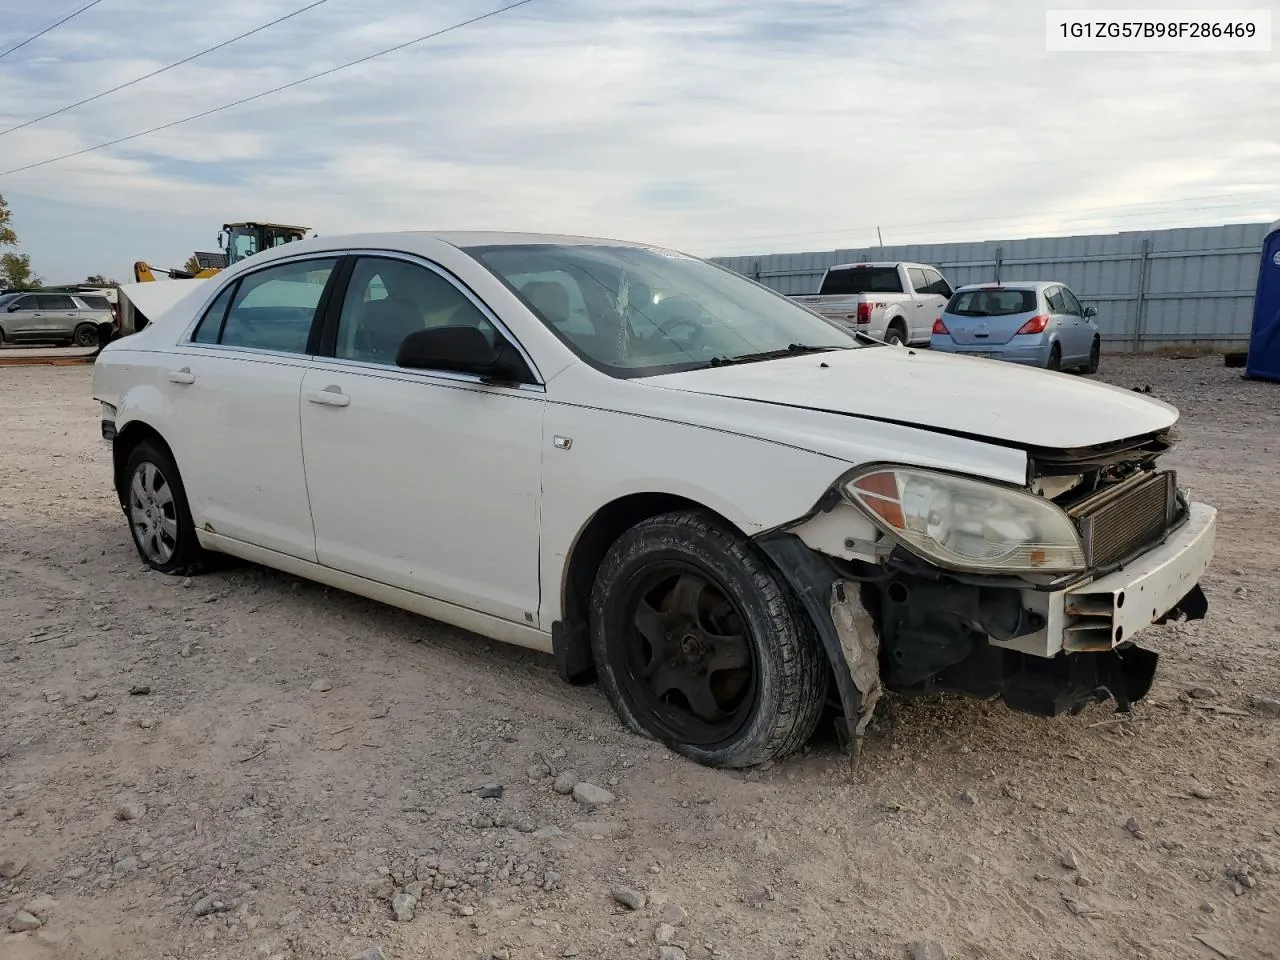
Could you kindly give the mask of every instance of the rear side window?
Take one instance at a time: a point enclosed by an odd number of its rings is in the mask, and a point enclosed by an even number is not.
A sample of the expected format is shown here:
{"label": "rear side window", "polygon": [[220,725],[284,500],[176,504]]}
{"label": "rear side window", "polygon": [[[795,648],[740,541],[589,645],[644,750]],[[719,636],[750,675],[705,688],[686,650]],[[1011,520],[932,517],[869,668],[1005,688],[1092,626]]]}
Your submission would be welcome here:
{"label": "rear side window", "polygon": [[221,330],[227,306],[238,283],[234,282],[224,287],[204,314],[192,337],[192,341],[198,343],[217,343]]}
{"label": "rear side window", "polygon": [[956,293],[949,302],[946,308],[948,314],[963,316],[1005,316],[1033,312],[1036,308],[1036,295],[1034,290],[1004,289],[1000,290],[973,290]]}
{"label": "rear side window", "polygon": [[[237,283],[220,293],[202,319],[194,338],[197,343],[216,343],[225,346],[289,353],[305,353],[315,313],[329,278],[337,261],[337,257],[288,263],[260,270],[245,276]],[[220,322],[220,331],[215,335],[214,326]]]}
{"label": "rear side window", "polygon": [[903,293],[901,280],[897,266],[882,267],[860,266],[829,269],[824,278],[819,295],[857,295],[867,293]]}
{"label": "rear side window", "polygon": [[99,311],[107,311],[111,309],[110,301],[105,297],[99,296],[81,295],[80,298],[84,303],[87,308]]}
{"label": "rear side window", "polygon": [[1057,287],[1046,291],[1045,298],[1052,313],[1057,314],[1065,314],[1069,313],[1065,299],[1062,294],[1062,287]]}
{"label": "rear side window", "polygon": [[1065,307],[1065,312],[1071,314],[1079,316],[1083,316],[1083,310],[1078,300],[1069,289],[1062,287],[1059,291]]}

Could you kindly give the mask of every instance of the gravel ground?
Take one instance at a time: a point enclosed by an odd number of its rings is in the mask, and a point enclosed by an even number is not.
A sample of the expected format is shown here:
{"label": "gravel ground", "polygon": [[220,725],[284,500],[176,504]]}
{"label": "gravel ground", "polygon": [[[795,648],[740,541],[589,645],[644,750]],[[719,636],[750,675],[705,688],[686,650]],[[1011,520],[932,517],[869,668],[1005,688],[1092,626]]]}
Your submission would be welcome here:
{"label": "gravel ground", "polygon": [[820,737],[803,756],[748,774],[706,771],[623,731],[598,689],[563,686],[547,659],[266,570],[238,564],[187,582],[143,570],[108,486],[109,454],[99,438],[87,367],[0,369],[3,446],[0,476],[0,932],[1,958],[318,958],[865,958],[1280,958],[1280,715],[1280,647],[1280,505],[1280,386],[1244,382],[1218,359],[1107,358],[1102,377],[1170,400],[1183,409],[1182,443],[1170,457],[1196,496],[1222,509],[1218,556],[1204,585],[1211,604],[1208,620],[1153,628],[1146,641],[1164,657],[1153,694],[1125,721],[1104,704],[1056,721],[1016,715],[996,704],[941,698],[886,702],[854,777],[830,737]]}

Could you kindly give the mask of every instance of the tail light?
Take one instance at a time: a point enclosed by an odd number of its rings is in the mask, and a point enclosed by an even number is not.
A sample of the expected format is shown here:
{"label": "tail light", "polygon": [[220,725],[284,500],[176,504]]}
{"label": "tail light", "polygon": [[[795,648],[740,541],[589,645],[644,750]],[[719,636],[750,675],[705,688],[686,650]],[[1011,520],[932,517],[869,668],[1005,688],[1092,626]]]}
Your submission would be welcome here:
{"label": "tail light", "polygon": [[1037,334],[1042,332],[1046,329],[1049,319],[1048,315],[1040,315],[1032,317],[1017,330],[1016,335],[1031,334]]}
{"label": "tail light", "polygon": [[940,316],[935,319],[932,329],[932,334],[937,335],[948,335],[949,331],[943,322]]}
{"label": "tail light", "polygon": [[869,324],[872,318],[873,306],[870,302],[859,302],[856,308],[856,322],[859,324]]}

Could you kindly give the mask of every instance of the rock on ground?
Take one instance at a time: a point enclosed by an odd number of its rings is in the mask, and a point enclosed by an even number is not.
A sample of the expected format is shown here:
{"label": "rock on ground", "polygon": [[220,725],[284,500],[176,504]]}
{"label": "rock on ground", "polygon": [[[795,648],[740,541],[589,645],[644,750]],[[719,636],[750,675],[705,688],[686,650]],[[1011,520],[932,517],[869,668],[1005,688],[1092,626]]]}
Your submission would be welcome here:
{"label": "rock on ground", "polygon": [[581,804],[588,806],[595,806],[606,805],[614,801],[615,797],[610,791],[587,782],[579,782],[574,786],[572,791],[574,799]]}

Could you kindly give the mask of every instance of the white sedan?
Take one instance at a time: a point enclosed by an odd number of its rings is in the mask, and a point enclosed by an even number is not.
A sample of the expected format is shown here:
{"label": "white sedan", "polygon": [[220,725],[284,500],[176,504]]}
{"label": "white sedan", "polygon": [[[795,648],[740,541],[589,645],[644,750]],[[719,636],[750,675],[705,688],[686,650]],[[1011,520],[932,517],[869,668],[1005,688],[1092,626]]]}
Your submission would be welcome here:
{"label": "white sedan", "polygon": [[1053,716],[1110,693],[1123,710],[1149,690],[1157,657],[1132,642],[1151,622],[1206,612],[1198,582],[1212,556],[1216,511],[1183,497],[1173,472],[1160,467],[1178,411],[1149,397],[1053,373],[1013,368],[992,378],[989,363],[871,342],[746,278],[673,250],[607,240],[534,235],[402,233],[309,239],[254,256],[203,282],[145,330],[110,343],[95,362],[94,391],[114,454],[114,485],[143,561],[166,574],[195,570],[204,551],[230,554],[357,593],[489,636],[551,653],[567,682],[599,680],[628,726],[710,766],[746,766],[781,757],[805,743],[829,706],[845,736],[860,737],[882,691],[999,695],[1013,708]]}

